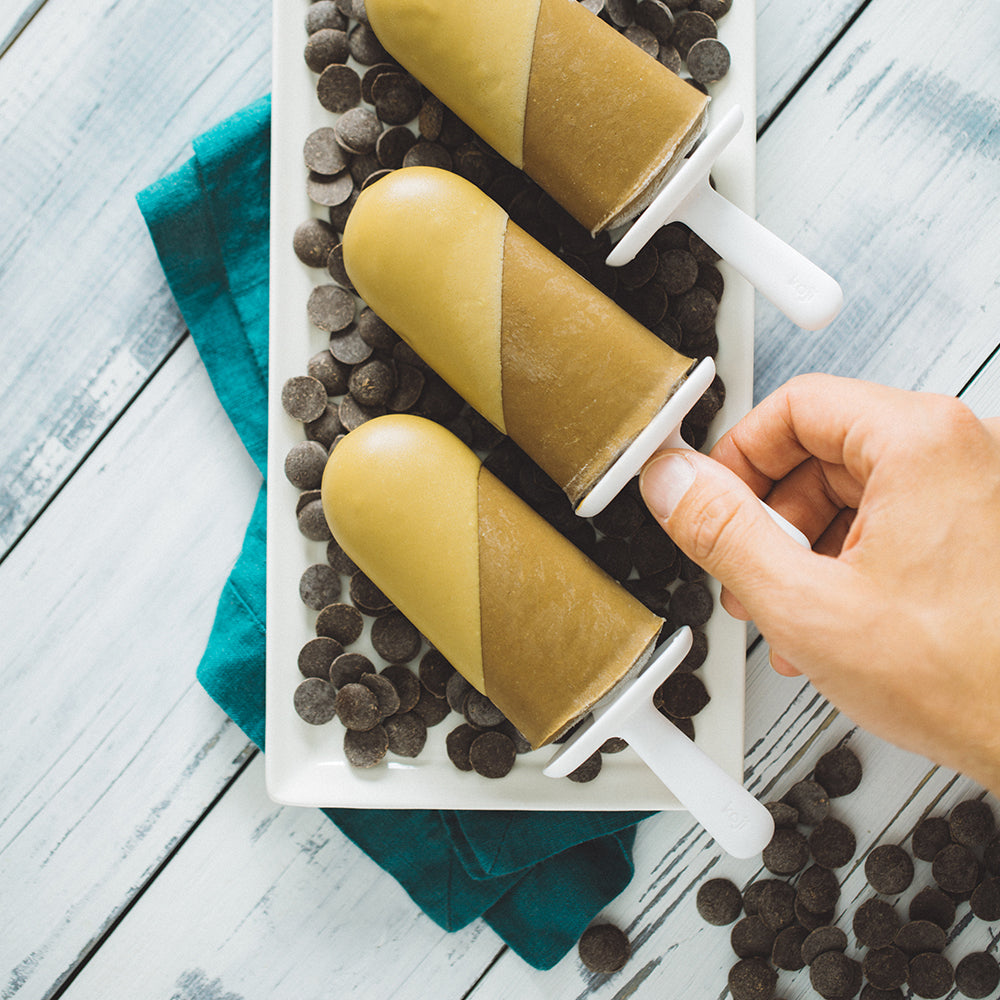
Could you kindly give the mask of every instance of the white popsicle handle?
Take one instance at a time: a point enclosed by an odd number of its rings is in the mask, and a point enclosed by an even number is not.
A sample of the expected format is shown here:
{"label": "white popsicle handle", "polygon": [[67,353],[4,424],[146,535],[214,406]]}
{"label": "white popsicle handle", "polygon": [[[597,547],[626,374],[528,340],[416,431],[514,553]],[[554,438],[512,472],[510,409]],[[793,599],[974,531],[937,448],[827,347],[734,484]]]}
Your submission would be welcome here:
{"label": "white popsicle handle", "polygon": [[807,330],[817,330],[832,322],[843,305],[843,294],[839,285],[831,276],[711,188],[707,177],[688,195],[674,216],[688,225],[733,267],[797,325]]}
{"label": "white popsicle handle", "polygon": [[640,675],[616,690],[610,702],[595,708],[590,719],[583,723],[553,756],[543,771],[549,777],[562,777],[570,773],[612,736],[623,737],[690,813],[697,819],[724,850],[736,857],[747,858],[760,853],[773,834],[773,820],[767,809],[656,710],[652,701],[654,692],[682,661],[692,647],[692,631],[685,625],[657,649]]}
{"label": "white popsicle handle", "polygon": [[691,814],[726,852],[737,858],[748,858],[760,854],[773,835],[773,819],[767,809],[654,708],[650,701],[629,718],[619,734],[669,788]]}

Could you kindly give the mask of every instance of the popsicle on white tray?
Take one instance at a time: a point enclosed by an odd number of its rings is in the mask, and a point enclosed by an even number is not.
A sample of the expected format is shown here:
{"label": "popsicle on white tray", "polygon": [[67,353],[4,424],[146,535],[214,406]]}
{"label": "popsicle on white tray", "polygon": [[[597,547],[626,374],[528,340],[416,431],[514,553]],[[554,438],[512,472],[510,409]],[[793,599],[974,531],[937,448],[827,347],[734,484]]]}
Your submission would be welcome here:
{"label": "popsicle on white tray", "polygon": [[702,132],[709,99],[573,0],[367,0],[367,17],[384,48],[510,162],[525,171],[575,218],[594,233],[636,216]]}
{"label": "popsicle on white tray", "polygon": [[[363,191],[348,220],[343,243],[345,268],[358,293],[409,345],[482,415],[514,440],[562,487],[574,505],[581,503],[684,383],[696,362],[673,350],[509,219],[501,207],[459,175],[433,168],[411,167],[395,171]],[[619,488],[668,435],[662,431],[636,460]],[[699,390],[686,404],[685,412],[704,391],[714,374],[710,360]]]}
{"label": "popsicle on white tray", "polygon": [[487,470],[473,452],[442,426],[412,414],[376,417],[347,434],[332,451],[322,481],[322,499],[329,526],[345,552],[473,686],[489,697],[535,748],[546,745],[593,712],[593,717],[559,750],[552,775],[566,774],[576,756],[590,756],[610,734],[623,736],[726,849],[747,857],[765,846],[773,829],[768,811],[663,718],[652,705],[653,690],[681,660],[690,646],[690,630],[684,627],[661,647],[646,671],[664,620],[644,607]]}

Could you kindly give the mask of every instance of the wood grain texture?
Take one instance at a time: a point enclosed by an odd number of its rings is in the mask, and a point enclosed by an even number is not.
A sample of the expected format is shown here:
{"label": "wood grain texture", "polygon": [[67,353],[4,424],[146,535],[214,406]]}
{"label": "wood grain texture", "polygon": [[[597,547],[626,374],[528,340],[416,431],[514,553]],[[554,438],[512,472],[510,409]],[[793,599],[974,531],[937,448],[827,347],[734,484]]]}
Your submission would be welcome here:
{"label": "wood grain texture", "polygon": [[135,193],[190,156],[190,138],[263,93],[269,86],[269,6],[262,0],[236,11],[218,0],[195,5],[179,0],[150,5],[137,0],[95,0],[86,4],[46,3],[0,59],[0,292],[7,330],[0,342],[0,425],[5,429],[0,462],[0,552],[6,551],[148,378],[183,332],[134,199]]}
{"label": "wood grain texture", "polygon": [[30,545],[19,545],[0,567],[0,621],[4,622],[0,678],[9,712],[0,733],[0,878],[8,920],[0,945],[0,996],[44,997],[108,927],[239,768],[248,741],[198,686],[193,675],[212,623],[217,598],[237,552],[259,488],[259,476],[215,398],[192,342],[188,338],[32,528]]}
{"label": "wood grain texture", "polygon": [[847,299],[843,312],[827,329],[813,335],[796,330],[768,304],[758,298],[755,385],[759,397],[797,372],[816,369],[865,377],[892,385],[956,393],[995,347],[1000,252],[995,234],[1000,223],[1000,187],[996,182],[1000,148],[1000,79],[992,46],[1000,30],[1000,8],[965,0],[944,21],[901,0],[882,0],[871,3],[758,144],[758,218],[839,278]]}
{"label": "wood grain texture", "polygon": [[114,996],[178,997],[184,1000],[255,998],[299,1000],[304,997],[394,997],[404,1000],[460,998],[502,945],[482,923],[448,934],[421,913],[397,883],[351,844],[319,810],[277,806],[265,797],[263,760],[258,756],[76,980],[66,995],[76,1000]]}

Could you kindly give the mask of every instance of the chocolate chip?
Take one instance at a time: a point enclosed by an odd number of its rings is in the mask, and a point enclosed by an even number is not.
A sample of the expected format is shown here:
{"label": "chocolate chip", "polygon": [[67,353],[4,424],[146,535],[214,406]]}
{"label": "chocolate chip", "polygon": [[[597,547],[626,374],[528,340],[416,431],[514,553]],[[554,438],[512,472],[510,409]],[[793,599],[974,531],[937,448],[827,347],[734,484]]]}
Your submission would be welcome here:
{"label": "chocolate chip", "polygon": [[321,501],[317,499],[302,506],[297,513],[297,522],[299,530],[306,538],[315,541],[327,541],[332,538]]}
{"label": "chocolate chip", "polygon": [[616,926],[604,923],[590,925],[583,933],[578,944],[578,952],[581,960],[590,972],[608,974],[616,972],[623,968],[631,954],[631,946],[625,933]]}
{"label": "chocolate chip", "polygon": [[887,895],[897,895],[905,891],[913,881],[914,869],[912,860],[907,852],[897,844],[883,844],[872,849],[866,857],[864,865],[865,874],[869,883],[877,892]]}
{"label": "chocolate chip", "polygon": [[[452,670],[445,684],[445,697],[452,710],[464,715],[465,701],[468,695],[473,689],[471,684],[457,671]],[[436,670],[429,673],[429,679],[428,689],[437,696],[438,675]]]}
{"label": "chocolate chip", "polygon": [[762,892],[759,902],[758,915],[771,930],[777,933],[791,925],[795,919],[794,905],[796,896],[796,889],[788,883],[776,880],[768,884]]}
{"label": "chocolate chip", "polygon": [[616,754],[622,752],[629,747],[627,741],[619,737],[610,737],[603,743],[599,749],[602,754]]}
{"label": "chocolate chip", "polygon": [[961,993],[972,1000],[981,1000],[995,991],[1000,982],[1000,966],[995,958],[987,952],[974,952],[963,957],[955,968],[954,975],[955,984]]}
{"label": "chocolate chip", "polygon": [[833,909],[838,901],[841,893],[839,881],[829,869],[813,864],[803,872],[796,884],[796,897],[804,908],[813,913],[824,913]]}
{"label": "chocolate chip", "polygon": [[360,193],[356,186],[350,197],[343,204],[329,207],[328,214],[330,222],[338,232],[343,232],[349,215]]}
{"label": "chocolate chip", "polygon": [[852,792],[859,786],[862,776],[862,768],[858,758],[848,747],[840,746],[826,752],[818,760],[814,771],[815,779],[825,790],[830,798],[841,797]]}
{"label": "chocolate chip", "polygon": [[385,125],[394,126],[402,126],[417,117],[423,102],[420,85],[411,75],[401,72],[383,72],[377,76],[372,85],[372,102],[378,116]]}
{"label": "chocolate chip", "polygon": [[602,758],[599,750],[593,753],[582,763],[567,775],[568,779],[577,783],[586,783],[592,781],[599,775],[602,768]]}
{"label": "chocolate chip", "polygon": [[331,663],[344,651],[342,645],[334,639],[327,637],[317,637],[307,641],[299,651],[297,663],[300,673],[305,677],[328,680]]}
{"label": "chocolate chip", "polygon": [[307,367],[308,374],[322,383],[328,396],[334,396],[339,395],[346,391],[349,369],[334,359],[328,350],[323,350],[314,355],[309,361]]}
{"label": "chocolate chip", "polygon": [[349,107],[338,119],[334,127],[337,140],[344,149],[353,154],[374,153],[378,138],[382,131],[382,126],[375,114],[367,109],[359,107]]}
{"label": "chocolate chip", "polygon": [[713,83],[721,79],[728,73],[731,63],[730,51],[723,43],[714,38],[704,38],[695,42],[689,49],[686,62],[689,73],[697,82],[705,84]]}
{"label": "chocolate chip", "polygon": [[816,991],[827,1000],[841,1000],[854,997],[861,988],[863,975],[861,964],[839,951],[826,951],[816,957],[810,965],[810,981]]}
{"label": "chocolate chip", "polygon": [[898,988],[893,990],[882,990],[870,984],[865,984],[862,989],[859,1000],[904,1000],[903,994],[902,990]]}
{"label": "chocolate chip", "polygon": [[439,143],[419,140],[404,155],[402,164],[404,168],[414,166],[434,167],[440,169],[451,170],[453,164],[451,155],[445,147]]}
{"label": "chocolate chip", "polygon": [[661,42],[660,49],[658,55],[658,61],[672,72],[679,75],[683,64],[683,61],[677,49],[673,45],[668,42]]}
{"label": "chocolate chip", "polygon": [[293,704],[296,712],[303,720],[311,725],[321,725],[327,723],[337,714],[336,701],[336,693],[330,684],[321,678],[311,677],[303,681],[296,687],[293,697]]}
{"label": "chocolate chip", "polygon": [[931,862],[942,849],[952,842],[950,827],[947,820],[942,817],[927,817],[920,822],[913,831],[911,842],[911,847],[913,854],[917,859]]}
{"label": "chocolate chip", "polygon": [[335,130],[331,127],[325,126],[313,131],[306,139],[303,149],[303,160],[309,170],[320,175],[331,176],[339,174],[347,168],[348,160],[342,147],[337,143]]}
{"label": "chocolate chip", "polygon": [[413,366],[397,362],[396,370],[397,378],[397,386],[387,403],[387,408],[393,412],[403,412],[411,409],[417,403],[426,382],[420,370]]}
{"label": "chocolate chip", "polygon": [[318,614],[315,625],[315,629],[318,636],[326,636],[335,639],[344,646],[348,646],[359,638],[363,628],[363,619],[359,612],[349,605],[339,602],[322,609]]}
{"label": "chocolate chip", "polygon": [[421,693],[421,685],[415,674],[405,664],[390,664],[381,671],[381,675],[389,679],[395,688],[400,700],[399,713],[406,713],[414,709],[418,703]]}
{"label": "chocolate chip", "polygon": [[640,288],[632,290],[626,289],[621,289],[616,298],[620,305],[642,325],[651,328],[661,321],[666,314],[668,306],[667,294],[659,284],[649,283]]}
{"label": "chocolate chip", "polygon": [[706,633],[697,628],[692,628],[692,644],[691,648],[679,665],[677,671],[688,671],[695,670],[704,664],[708,653],[708,641]]}
{"label": "chocolate chip", "polygon": [[307,567],[300,578],[299,592],[302,602],[308,607],[318,611],[330,604],[334,603],[339,598],[341,590],[341,582],[339,574],[327,564],[315,564]]}
{"label": "chocolate chip", "polygon": [[297,225],[293,235],[293,249],[297,258],[305,265],[318,268],[324,267],[330,251],[337,242],[337,235],[332,226],[322,219],[310,218]]}
{"label": "chocolate chip", "polygon": [[[652,576],[671,567],[677,559],[677,547],[659,524],[648,523],[643,525],[633,534],[629,544],[630,560],[641,578]],[[686,608],[683,604],[683,597],[679,606],[682,614]],[[699,609],[695,609],[695,617],[703,612]],[[709,605],[712,599],[709,594]]]}
{"label": "chocolate chip", "polygon": [[327,110],[336,114],[345,113],[356,106],[361,98],[361,84],[359,75],[348,66],[335,63],[324,67],[317,83],[317,97],[321,105]]}
{"label": "chocolate chip", "polygon": [[486,695],[473,688],[468,694],[464,703],[464,713],[468,722],[475,727],[482,729],[499,725],[504,719],[503,714]]}
{"label": "chocolate chip", "polygon": [[488,778],[500,778],[509,773],[515,763],[516,753],[513,741],[503,733],[491,731],[479,734],[472,742],[469,751],[469,760],[472,767],[478,774]]}
{"label": "chocolate chip", "polygon": [[769,1000],[773,997],[777,982],[777,974],[763,957],[752,957],[739,960],[728,972],[728,986],[734,1000]]}
{"label": "chocolate chip", "polygon": [[377,765],[384,757],[388,749],[388,736],[384,727],[379,723],[368,730],[362,731],[348,729],[345,733],[344,740],[344,750],[345,756],[351,765],[362,768],[368,768]]}
{"label": "chocolate chip", "polygon": [[707,243],[693,231],[688,234],[688,247],[691,252],[699,262],[715,263],[720,259],[720,255]]}
{"label": "chocolate chip", "polygon": [[847,865],[855,853],[856,841],[853,832],[842,822],[834,818],[828,817],[815,827],[809,837],[809,845],[816,863],[824,867],[834,869]]}
{"label": "chocolate chip", "polygon": [[932,863],[932,877],[941,889],[949,893],[960,893],[971,892],[975,887],[979,878],[979,864],[974,854],[965,846],[958,844],[950,844],[936,854]]}
{"label": "chocolate chip", "polygon": [[700,916],[708,923],[715,926],[724,926],[736,921],[742,910],[742,896],[734,883],[725,878],[714,878],[705,882],[700,886],[696,895],[696,907]]}
{"label": "chocolate chip", "polygon": [[659,42],[655,34],[648,28],[638,25],[631,25],[622,32],[623,36],[652,58],[657,58],[659,51]]}
{"label": "chocolate chip", "polygon": [[778,828],[774,832],[771,840],[762,851],[762,860],[764,865],[770,872],[780,875],[789,875],[799,871],[805,866],[809,857],[809,846],[805,836],[796,830],[787,828]]}
{"label": "chocolate chip", "polygon": [[902,951],[911,956],[926,952],[942,952],[946,943],[946,933],[941,927],[928,920],[909,921],[900,928],[893,938],[893,944]]}
{"label": "chocolate chip", "polygon": [[783,929],[776,936],[771,955],[771,961],[776,967],[788,971],[796,971],[804,967],[805,963],[802,957],[802,945],[809,932],[805,927],[797,924]]}
{"label": "chocolate chip", "polygon": [[326,449],[316,441],[301,441],[292,446],[285,458],[284,469],[287,480],[301,490],[319,489],[328,456]]}
{"label": "chocolate chip", "polygon": [[832,924],[835,918],[835,913],[833,908],[816,913],[810,912],[807,908],[803,906],[801,901],[797,896],[795,906],[796,920],[810,931]]}
{"label": "chocolate chip", "polygon": [[869,948],[877,948],[884,947],[892,943],[896,934],[900,927],[900,918],[892,905],[886,901],[876,898],[870,898],[860,905],[853,916],[852,926],[855,937],[860,945]]}
{"label": "chocolate chip", "polygon": [[383,726],[386,731],[389,751],[399,756],[411,758],[418,756],[426,744],[427,734],[427,728],[423,721],[412,712],[394,715],[383,722]]}
{"label": "chocolate chip", "polygon": [[363,572],[359,571],[352,575],[349,588],[352,602],[356,608],[364,614],[379,616],[393,609],[392,603],[389,599]]}
{"label": "chocolate chip", "polygon": [[759,879],[747,885],[743,891],[743,904],[745,912],[748,916],[759,915],[759,907],[761,898],[768,885],[780,883],[779,879]]}
{"label": "chocolate chip", "polygon": [[449,759],[461,771],[469,772],[473,770],[469,757],[471,745],[481,732],[466,723],[463,723],[449,732],[446,738],[446,748]]}
{"label": "chocolate chip", "polygon": [[361,22],[349,33],[349,46],[351,55],[362,65],[372,65],[389,60],[389,55],[378,40],[374,32],[367,23]]}
{"label": "chocolate chip", "polygon": [[952,840],[969,848],[981,847],[986,844],[992,835],[996,825],[994,815],[990,807],[984,800],[970,799],[957,804],[949,814],[948,821]]}
{"label": "chocolate chip", "polygon": [[371,640],[375,651],[388,662],[406,662],[414,658],[420,650],[422,638],[415,626],[398,611],[392,611],[377,618],[372,625]]}
{"label": "chocolate chip", "polygon": [[450,709],[445,699],[436,698],[428,691],[421,687],[418,700],[412,710],[420,717],[429,728],[439,724],[449,715]]}
{"label": "chocolate chip", "polygon": [[869,950],[863,959],[862,970],[865,977],[874,987],[886,990],[899,988],[906,982],[908,971],[908,958],[902,951],[895,947],[889,945]]}
{"label": "chocolate chip", "polygon": [[1000,875],[1000,834],[994,834],[987,843],[984,848],[983,855],[983,863],[986,870],[992,874],[996,875]]}
{"label": "chocolate chip", "polygon": [[[348,38],[345,31],[331,27],[323,27],[311,33],[304,46],[303,57],[309,69],[321,75],[329,66],[345,63],[348,56]],[[323,103],[322,96],[319,101]]]}
{"label": "chocolate chip", "polygon": [[928,920],[933,922],[947,931],[955,920],[956,912],[956,903],[949,895],[938,888],[933,886],[927,886],[919,891],[910,902],[908,910],[908,916],[911,921]]}
{"label": "chocolate chip", "polygon": [[[311,201],[328,208],[343,204],[349,199],[355,188],[355,182],[351,174],[346,172],[333,176],[310,172],[306,182],[306,192]],[[324,263],[328,265],[329,257],[329,252]]]}
{"label": "chocolate chip", "polygon": [[685,336],[693,334],[702,334],[712,329],[717,314],[718,302],[706,288],[696,285],[684,293],[672,300],[671,314],[678,322]]}
{"label": "chocolate chip", "polygon": [[647,243],[630,262],[622,267],[619,277],[622,287],[632,289],[640,287],[652,279],[657,270],[658,262],[658,253],[653,243]]}
{"label": "chocolate chip", "polygon": [[704,12],[717,21],[730,11],[732,4],[732,0],[697,0],[693,5],[693,9],[699,10]]}
{"label": "chocolate chip", "polygon": [[769,928],[759,915],[745,916],[733,926],[730,936],[730,941],[732,949],[739,958],[759,957],[769,957],[773,947],[775,936],[775,932]]}
{"label": "chocolate chip", "polygon": [[706,289],[718,300],[723,296],[725,282],[721,272],[715,264],[707,261],[698,261],[698,275],[696,284]]}
{"label": "chocolate chip", "polygon": [[[437,698],[446,698],[449,684],[452,678],[458,675],[448,660],[437,649],[430,649],[422,656],[419,667],[419,676],[421,685]],[[465,692],[462,696],[462,703],[464,704]],[[454,710],[456,706],[449,703]]]}
{"label": "chocolate chip", "polygon": [[328,402],[319,418],[306,424],[305,429],[307,439],[316,441],[326,448],[331,449],[338,438],[346,432],[339,418],[337,406]]}
{"label": "chocolate chip", "polygon": [[313,324],[321,330],[330,333],[345,330],[353,321],[355,313],[355,298],[343,288],[333,284],[317,285],[310,293],[307,304],[308,315]]}
{"label": "chocolate chip", "polygon": [[807,780],[800,780],[793,785],[782,799],[798,811],[800,823],[810,826],[816,826],[828,817],[829,809],[829,798],[825,789],[818,782]]}
{"label": "chocolate chip", "polygon": [[405,155],[417,140],[415,135],[408,128],[397,126],[388,129],[381,133],[376,142],[375,152],[379,162],[384,168],[391,169],[401,168]]}
{"label": "chocolate chip", "polygon": [[971,912],[979,919],[990,922],[1000,920],[1000,878],[994,877],[989,877],[980,882],[973,892],[970,901]]}
{"label": "chocolate chip", "polygon": [[388,678],[373,672],[362,672],[358,678],[358,682],[369,689],[375,696],[378,706],[381,722],[398,713],[400,706],[399,696],[394,686]]}
{"label": "chocolate chip", "polygon": [[594,562],[609,575],[615,579],[621,581],[627,578],[632,568],[632,562],[628,544],[622,539],[605,537],[598,540],[595,544],[593,555]]}
{"label": "chocolate chip", "polygon": [[950,961],[942,955],[937,953],[917,954],[910,959],[908,969],[908,985],[916,996],[933,1000],[944,996],[951,988],[954,982],[954,971]]}
{"label": "chocolate chip", "polygon": [[620,492],[593,520],[594,525],[602,534],[615,538],[627,539],[644,524],[644,509],[638,500],[628,492]]}
{"label": "chocolate chip", "polygon": [[349,682],[337,689],[337,713],[346,728],[353,730],[364,731],[370,730],[381,721],[382,717],[375,693],[360,682]]}
{"label": "chocolate chip", "polygon": [[310,376],[295,376],[286,380],[281,390],[281,403],[286,413],[294,419],[304,423],[315,420],[324,412],[327,404],[327,394],[324,386],[319,380]]}
{"label": "chocolate chip", "polygon": [[354,399],[363,407],[384,407],[395,387],[395,374],[393,368],[384,361],[375,357],[353,368],[349,381],[349,390]]}
{"label": "chocolate chip", "polygon": [[347,23],[347,17],[339,11],[333,0],[318,0],[308,7],[305,19],[306,34],[311,34],[324,28],[330,28],[343,29]]}
{"label": "chocolate chip", "polygon": [[771,815],[776,828],[794,828],[798,822],[798,810],[789,804],[784,802],[776,801],[766,803],[765,806]]}
{"label": "chocolate chip", "polygon": [[[329,348],[332,355],[344,364],[353,365],[363,363],[372,353],[374,349],[363,340],[355,325],[342,333],[331,336]],[[338,408],[339,414],[345,400],[355,407],[360,406],[348,395]]]}
{"label": "chocolate chip", "polygon": [[689,672],[680,673],[674,672],[661,686],[658,691],[658,707],[662,707],[671,717],[682,719],[694,718],[709,702],[710,697],[704,684],[699,677]]}
{"label": "chocolate chip", "polygon": [[827,952],[844,952],[847,947],[847,937],[843,930],[833,925],[827,925],[812,930],[802,944],[802,956],[805,964],[812,965],[818,956]]}
{"label": "chocolate chip", "polygon": [[697,11],[685,11],[676,16],[673,31],[671,37],[671,42],[683,59],[687,59],[690,50],[696,42],[702,39],[717,37],[717,27],[713,19],[703,12]]}
{"label": "chocolate chip", "polygon": [[676,588],[670,598],[669,615],[675,626],[687,625],[697,627],[706,624],[712,613],[714,602],[708,587],[700,581],[684,582]]}

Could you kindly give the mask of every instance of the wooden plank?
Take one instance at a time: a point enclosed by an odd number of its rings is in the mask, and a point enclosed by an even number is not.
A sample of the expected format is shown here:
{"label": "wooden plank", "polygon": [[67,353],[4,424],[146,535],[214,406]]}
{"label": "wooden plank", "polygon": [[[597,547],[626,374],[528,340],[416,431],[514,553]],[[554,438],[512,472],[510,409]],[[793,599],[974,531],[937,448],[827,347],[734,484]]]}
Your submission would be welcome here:
{"label": "wooden plank", "polygon": [[794,0],[757,0],[757,127],[764,125],[806,76],[849,21],[864,4],[864,0],[844,0],[818,5],[803,4]]}
{"label": "wooden plank", "polygon": [[28,0],[20,3],[11,2],[0,9],[0,58],[12,46],[22,31],[47,0]]}
{"label": "wooden plank", "polygon": [[996,231],[1000,221],[1000,193],[995,182],[1000,139],[996,126],[1000,87],[992,46],[1000,27],[1000,8],[962,0],[944,20],[900,0],[872,2],[758,144],[758,213],[762,221],[836,275],[844,287],[847,302],[841,316],[823,332],[798,332],[767,303],[758,298],[755,384],[761,396],[798,371],[821,369],[902,386],[956,393],[996,345],[995,313],[1000,301]]}
{"label": "wooden plank", "polygon": [[394,879],[381,870],[317,810],[278,806],[266,798],[262,757],[258,756],[70,987],[65,996],[77,1000],[115,996],[250,997],[297,1000],[303,997],[394,997],[403,1000],[460,997],[502,946],[482,922],[449,935],[421,913]]}
{"label": "wooden plank", "polygon": [[0,996],[46,996],[101,935],[241,766],[248,742],[195,682],[194,673],[210,629],[218,596],[239,549],[261,480],[216,399],[189,337],[64,489],[0,567],[0,679],[8,711],[0,735],[0,880],[8,919],[0,945]]}
{"label": "wooden plank", "polygon": [[190,156],[190,138],[269,89],[270,3],[258,0],[241,7],[238,17],[223,0],[169,0],[152,6],[139,0],[97,0],[85,5],[49,3],[38,12],[0,61],[0,299],[4,302],[6,332],[0,343],[0,426],[5,428],[0,453],[0,553],[6,551],[167,354],[183,331],[134,200],[135,193]]}

